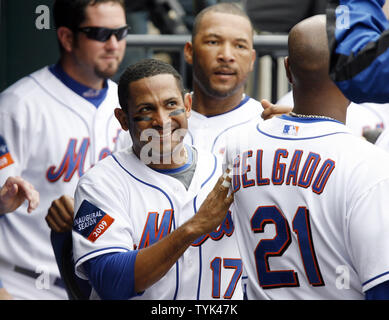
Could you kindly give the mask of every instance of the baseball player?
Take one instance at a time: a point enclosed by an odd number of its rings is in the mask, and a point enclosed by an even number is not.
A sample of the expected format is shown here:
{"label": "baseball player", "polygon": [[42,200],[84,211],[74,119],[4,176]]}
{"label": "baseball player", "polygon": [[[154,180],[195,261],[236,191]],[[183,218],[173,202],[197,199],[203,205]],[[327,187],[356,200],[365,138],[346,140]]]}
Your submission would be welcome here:
{"label": "baseball player", "polygon": [[79,1],[57,0],[54,6],[54,14],[58,38],[61,48],[61,60],[55,65],[45,67],[22,79],[0,94],[0,126],[1,148],[7,155],[0,168],[0,184],[4,183],[7,177],[19,175],[34,185],[40,194],[40,204],[33,214],[27,215],[25,204],[11,214],[3,216],[0,220],[0,272],[3,285],[15,299],[66,299],[67,296],[59,277],[59,272],[50,243],[49,230],[44,220],[51,202],[60,196],[66,194],[73,195],[78,180],[88,169],[112,152],[120,127],[113,114],[114,108],[118,106],[117,85],[107,79],[115,73],[124,53],[125,47],[124,37],[127,31],[124,7],[121,1]]}
{"label": "baseball player", "polygon": [[[232,200],[232,196],[227,196],[229,182],[219,179],[209,197],[204,201],[220,174],[221,162],[213,155],[183,144],[183,140],[191,107],[191,96],[184,93],[181,77],[170,64],[157,60],[147,59],[128,67],[119,82],[119,98],[122,109],[116,109],[115,114],[124,129],[129,131],[133,143],[132,147],[117,152],[98,163],[81,178],[75,193],[75,216],[73,230],[73,249],[77,275],[91,282],[93,289],[91,299],[196,299],[198,275],[202,266],[201,246],[192,245],[201,235],[210,233],[222,223]],[[212,292],[212,281],[201,282],[205,292]],[[218,237],[232,230],[219,229]],[[222,216],[215,219],[216,213]]]}
{"label": "baseball player", "polygon": [[[251,71],[256,57],[253,47],[253,29],[250,21],[246,14],[234,3],[221,3],[206,8],[197,15],[193,28],[192,42],[187,43],[184,49],[185,58],[188,63],[193,65],[193,108],[188,124],[188,132],[184,139],[186,144],[193,145],[196,149],[211,152],[218,156],[223,155],[229,131],[241,124],[245,124],[256,119],[261,119],[262,107],[260,103],[244,94],[244,86]],[[240,281],[241,277],[241,262],[235,239],[233,224],[229,213],[226,219],[220,227],[214,232],[199,239],[193,245],[198,247],[202,257],[202,265],[196,278],[196,299],[243,299]],[[117,146],[118,150],[125,148],[131,143],[123,130],[119,137]],[[214,288],[210,291],[207,286],[210,282]]]}
{"label": "baseball player", "polygon": [[325,16],[315,16],[300,23],[293,28],[289,36],[289,56],[286,61],[287,75],[293,86],[295,105],[292,114],[274,118],[249,127],[242,142],[226,150],[226,162],[233,164],[233,176],[231,188],[234,192],[234,202],[231,208],[238,242],[245,270],[243,282],[247,299],[389,299],[389,220],[387,216],[389,183],[389,155],[372,144],[357,137],[344,125],[348,101],[328,77],[328,52],[325,30]]}

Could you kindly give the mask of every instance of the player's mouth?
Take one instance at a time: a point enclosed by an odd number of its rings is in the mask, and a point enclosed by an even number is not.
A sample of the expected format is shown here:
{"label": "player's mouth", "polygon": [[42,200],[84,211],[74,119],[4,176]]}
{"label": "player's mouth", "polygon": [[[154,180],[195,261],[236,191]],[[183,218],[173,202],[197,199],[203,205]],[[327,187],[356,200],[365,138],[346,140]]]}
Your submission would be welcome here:
{"label": "player's mouth", "polygon": [[106,61],[117,61],[118,59],[118,57],[116,56],[103,56],[102,59]]}
{"label": "player's mouth", "polygon": [[237,74],[236,71],[233,70],[229,68],[219,68],[214,71],[214,75],[219,79],[226,80],[230,79],[236,75]]}

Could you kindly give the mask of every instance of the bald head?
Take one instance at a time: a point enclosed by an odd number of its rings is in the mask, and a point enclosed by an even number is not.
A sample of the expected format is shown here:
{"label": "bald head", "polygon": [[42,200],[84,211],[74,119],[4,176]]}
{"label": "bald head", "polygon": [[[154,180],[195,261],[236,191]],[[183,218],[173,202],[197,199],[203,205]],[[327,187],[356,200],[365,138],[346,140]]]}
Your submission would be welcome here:
{"label": "bald head", "polygon": [[325,15],[317,15],[304,20],[293,27],[290,32],[288,41],[289,55],[285,60],[285,64],[288,77],[291,82],[293,87],[294,107],[293,111],[302,114],[320,115],[327,116],[345,122],[346,116],[346,112],[349,102],[329,77],[329,53],[326,29],[326,19]]}
{"label": "bald head", "polygon": [[326,19],[325,15],[317,15],[304,20],[293,27],[290,32],[288,40],[289,58],[290,70],[294,78],[299,82],[310,82],[316,79],[322,82],[326,79],[330,80],[328,75],[329,61],[329,56],[328,43],[326,31]]}

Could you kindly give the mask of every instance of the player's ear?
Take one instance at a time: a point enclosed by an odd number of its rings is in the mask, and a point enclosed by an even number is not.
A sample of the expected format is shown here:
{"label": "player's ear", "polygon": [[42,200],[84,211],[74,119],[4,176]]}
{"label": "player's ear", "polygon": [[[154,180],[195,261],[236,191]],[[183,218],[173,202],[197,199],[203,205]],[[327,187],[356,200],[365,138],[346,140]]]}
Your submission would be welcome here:
{"label": "player's ear", "polygon": [[286,72],[286,77],[287,75],[288,81],[292,84],[293,84],[293,80],[290,68],[289,58],[287,57],[285,57],[284,60],[284,64]]}
{"label": "player's ear", "polygon": [[119,122],[121,126],[124,131],[128,131],[129,129],[128,118],[125,112],[120,108],[116,108],[114,111],[115,116]]}
{"label": "player's ear", "polygon": [[189,118],[191,114],[192,104],[192,95],[190,93],[186,93],[184,97],[184,102],[186,117]]}
{"label": "player's ear", "polygon": [[69,28],[65,27],[62,26],[57,29],[57,33],[58,41],[59,41],[66,52],[71,52],[73,48],[74,44],[74,35],[72,31]]}
{"label": "player's ear", "polygon": [[184,56],[187,63],[191,65],[193,64],[193,47],[191,42],[186,42],[185,46],[184,47]]}

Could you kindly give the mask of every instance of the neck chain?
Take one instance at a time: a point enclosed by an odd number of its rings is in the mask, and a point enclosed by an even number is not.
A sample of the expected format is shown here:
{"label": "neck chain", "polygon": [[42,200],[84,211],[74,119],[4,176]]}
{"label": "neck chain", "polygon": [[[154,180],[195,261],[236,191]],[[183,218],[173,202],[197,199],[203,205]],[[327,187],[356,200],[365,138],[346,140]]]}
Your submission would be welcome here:
{"label": "neck chain", "polygon": [[289,115],[293,117],[301,118],[306,119],[310,118],[317,119],[321,119],[337,121],[335,119],[330,117],[318,115],[309,115],[299,114],[292,112],[290,112]]}

